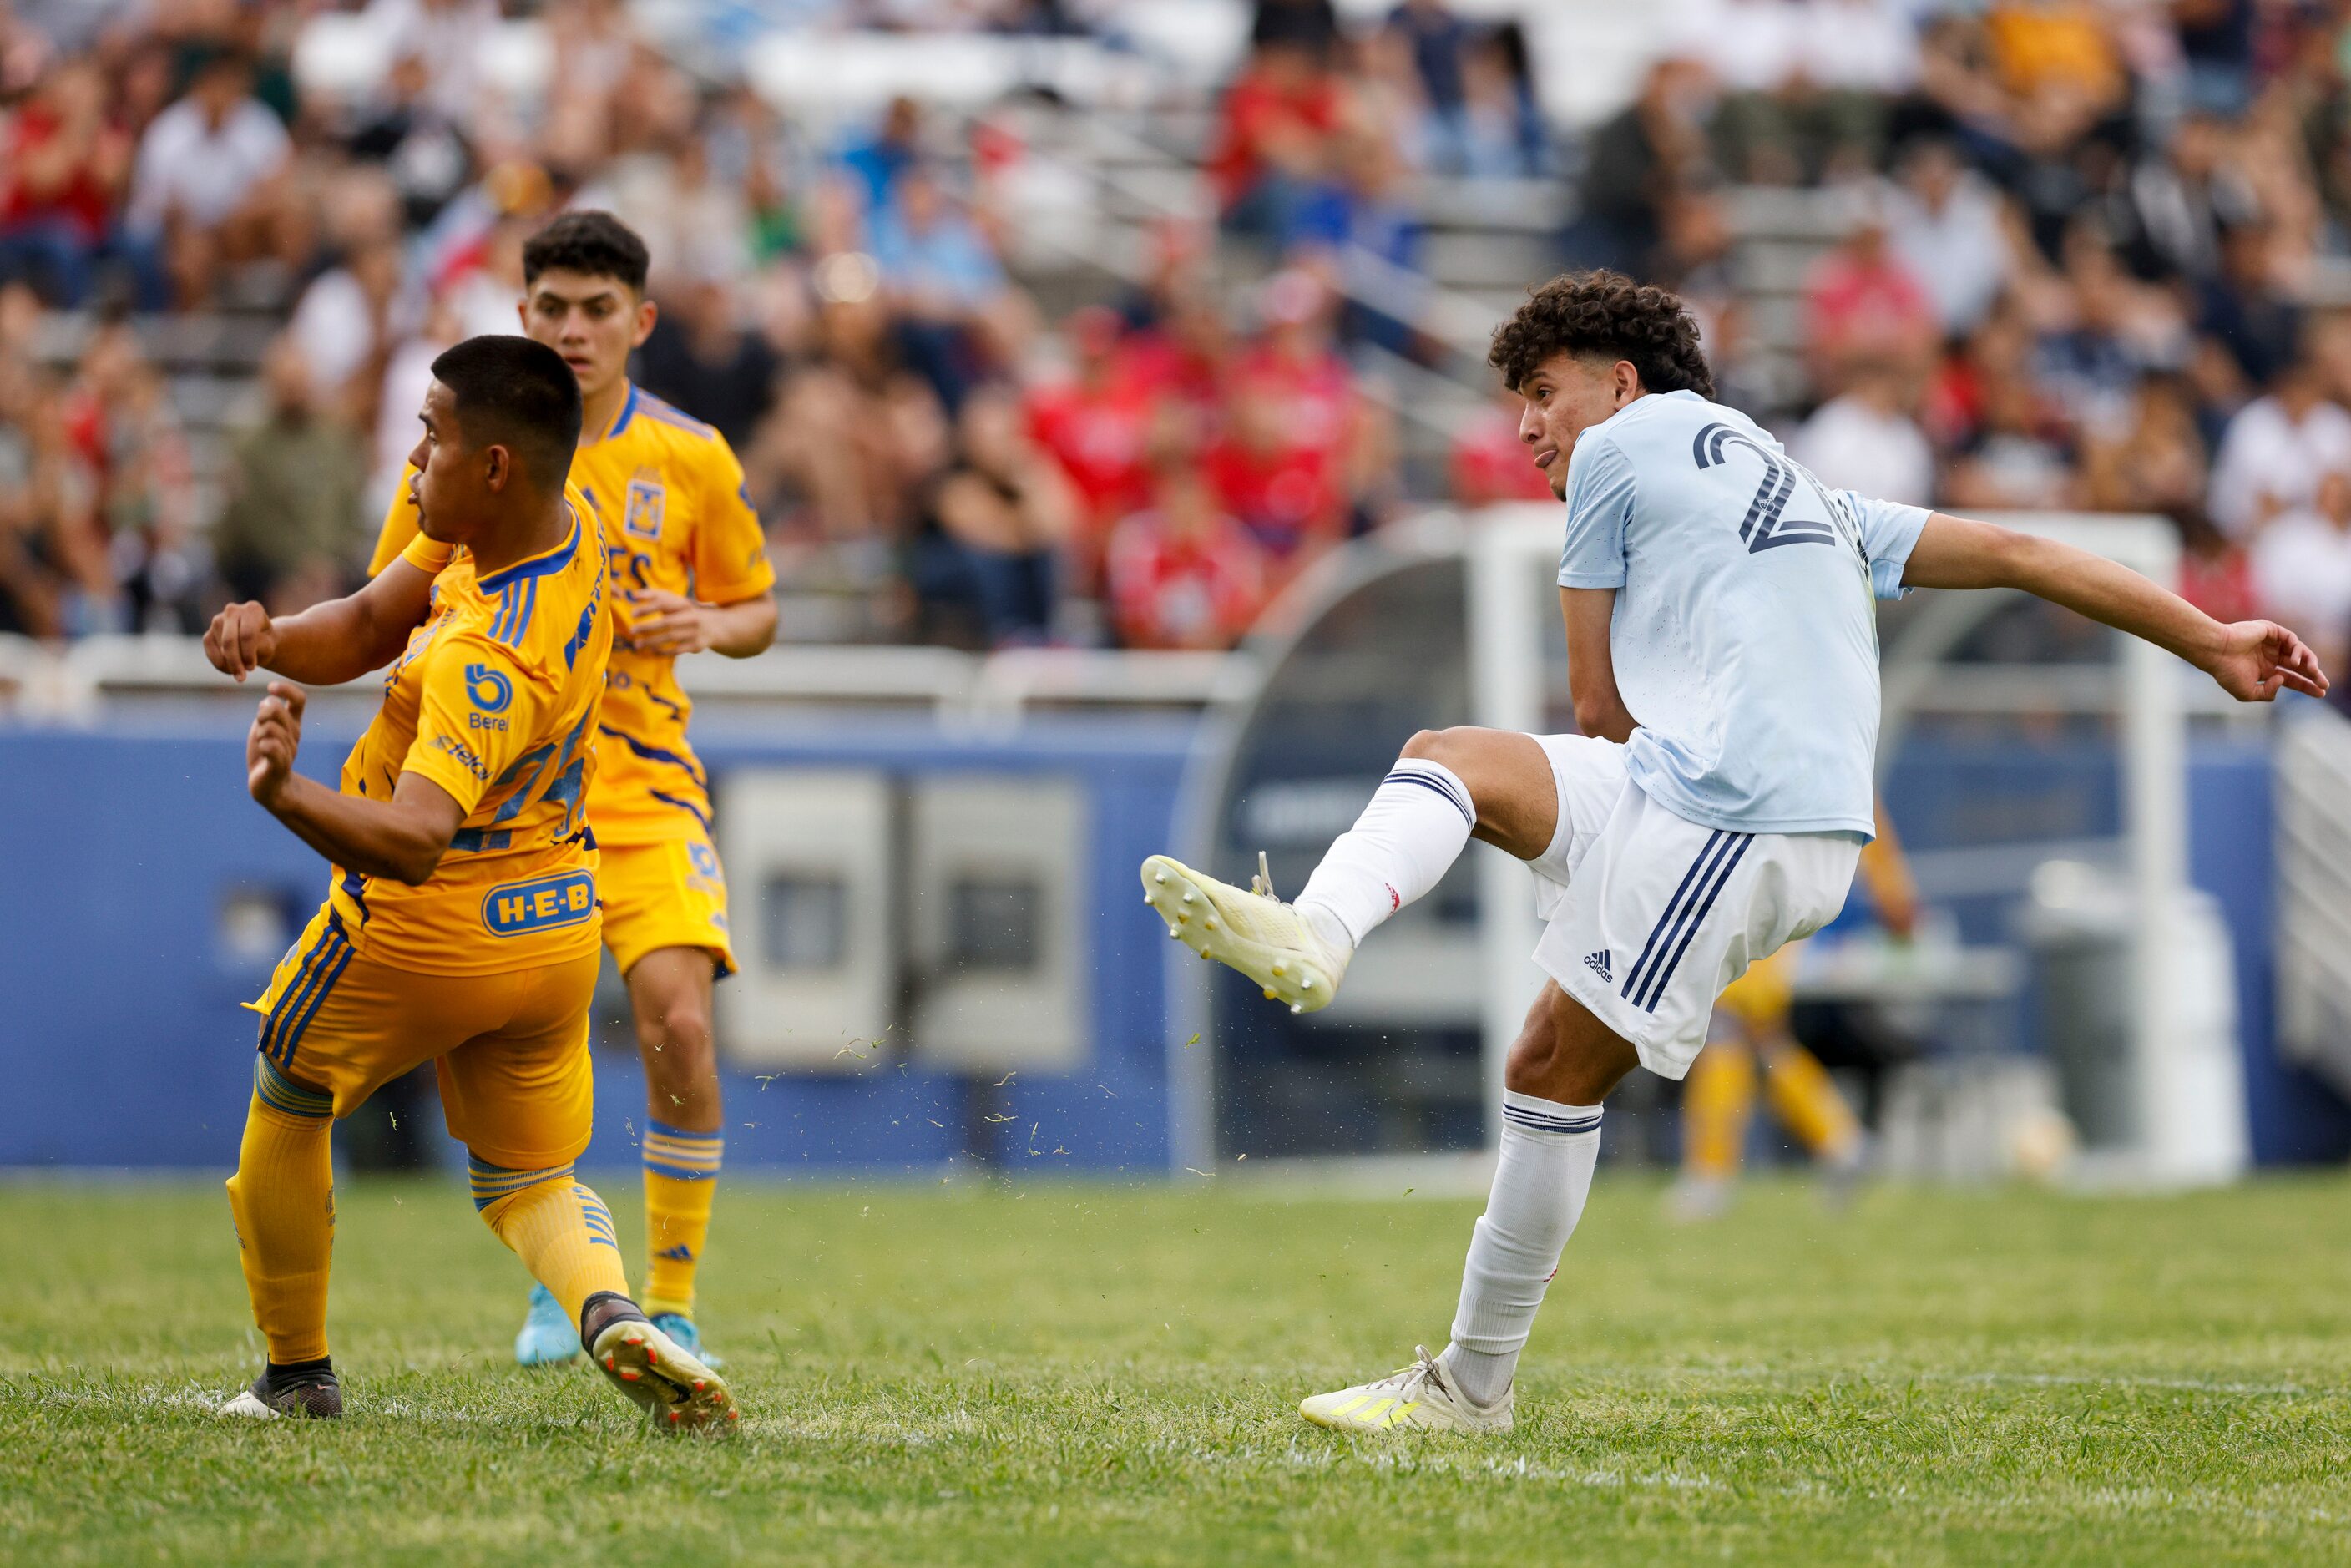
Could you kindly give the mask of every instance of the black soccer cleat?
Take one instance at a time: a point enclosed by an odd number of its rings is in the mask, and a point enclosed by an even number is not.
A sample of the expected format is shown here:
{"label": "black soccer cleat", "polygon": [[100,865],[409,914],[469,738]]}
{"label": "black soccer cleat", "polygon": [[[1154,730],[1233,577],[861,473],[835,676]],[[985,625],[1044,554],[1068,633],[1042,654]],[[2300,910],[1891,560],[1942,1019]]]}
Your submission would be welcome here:
{"label": "black soccer cleat", "polygon": [[275,1419],[284,1416],[338,1419],[344,1413],[339,1381],[329,1363],[324,1361],[283,1368],[272,1364],[249,1387],[220,1408],[220,1415],[254,1419]]}

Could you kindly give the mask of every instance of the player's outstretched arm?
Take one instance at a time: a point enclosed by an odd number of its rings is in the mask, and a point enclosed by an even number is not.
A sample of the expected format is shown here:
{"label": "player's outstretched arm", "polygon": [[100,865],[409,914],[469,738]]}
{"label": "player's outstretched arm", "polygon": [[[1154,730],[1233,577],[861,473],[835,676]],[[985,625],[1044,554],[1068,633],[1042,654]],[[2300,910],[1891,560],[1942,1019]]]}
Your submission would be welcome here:
{"label": "player's outstretched arm", "polygon": [[2270,702],[2282,688],[2323,697],[2330,685],[2311,650],[2292,632],[2270,621],[2220,622],[2140,574],[2076,547],[1987,523],[1931,513],[1909,555],[1903,578],[1904,586],[1959,589],[2016,587],[2163,647],[2211,675],[2222,688],[2241,701]]}
{"label": "player's outstretched arm", "polygon": [[414,771],[402,771],[388,801],[346,795],[294,771],[306,694],[289,682],[272,681],[248,733],[248,789],[253,797],[306,842],[340,867],[417,886],[430,878],[463,821],[464,808],[440,786]]}
{"label": "player's outstretched arm", "polygon": [[409,561],[399,559],[355,593],[286,617],[272,617],[261,604],[250,601],[228,606],[214,617],[204,638],[204,651],[214,666],[242,683],[256,669],[266,669],[310,685],[336,685],[354,680],[385,665],[402,650],[410,632],[426,618],[433,578]]}

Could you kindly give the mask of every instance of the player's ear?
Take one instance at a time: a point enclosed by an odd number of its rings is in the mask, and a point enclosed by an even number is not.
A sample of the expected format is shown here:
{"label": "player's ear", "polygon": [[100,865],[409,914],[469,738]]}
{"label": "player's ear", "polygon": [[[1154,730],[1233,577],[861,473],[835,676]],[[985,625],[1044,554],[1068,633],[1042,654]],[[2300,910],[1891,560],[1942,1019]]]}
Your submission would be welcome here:
{"label": "player's ear", "polygon": [[1640,372],[1630,361],[1619,359],[1612,367],[1615,404],[1620,408],[1640,393]]}
{"label": "player's ear", "polygon": [[658,312],[656,303],[648,298],[640,301],[636,309],[636,317],[631,346],[642,346],[647,340],[654,325]]}
{"label": "player's ear", "polygon": [[500,493],[506,488],[514,473],[514,464],[512,451],[503,444],[486,444],[483,451],[485,486],[491,493]]}

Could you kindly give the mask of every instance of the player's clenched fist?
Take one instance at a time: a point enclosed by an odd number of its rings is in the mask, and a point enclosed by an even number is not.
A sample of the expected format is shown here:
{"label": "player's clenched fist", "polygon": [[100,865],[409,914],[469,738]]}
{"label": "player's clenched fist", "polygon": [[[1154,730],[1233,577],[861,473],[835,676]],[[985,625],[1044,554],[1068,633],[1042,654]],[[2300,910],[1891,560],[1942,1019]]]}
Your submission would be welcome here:
{"label": "player's clenched fist", "polygon": [[705,651],[713,645],[708,612],[710,608],[683,595],[660,590],[645,590],[632,595],[628,645],[635,651],[658,654],[684,654]]}
{"label": "player's clenched fist", "polygon": [[286,681],[272,681],[247,734],[248,791],[264,807],[272,807],[291,775],[299,743],[300,725],[306,696],[301,688]]}
{"label": "player's clenched fist", "polygon": [[214,618],[204,638],[204,652],[214,666],[240,682],[252,671],[266,664],[275,653],[277,636],[268,612],[258,602],[249,601],[227,606]]}

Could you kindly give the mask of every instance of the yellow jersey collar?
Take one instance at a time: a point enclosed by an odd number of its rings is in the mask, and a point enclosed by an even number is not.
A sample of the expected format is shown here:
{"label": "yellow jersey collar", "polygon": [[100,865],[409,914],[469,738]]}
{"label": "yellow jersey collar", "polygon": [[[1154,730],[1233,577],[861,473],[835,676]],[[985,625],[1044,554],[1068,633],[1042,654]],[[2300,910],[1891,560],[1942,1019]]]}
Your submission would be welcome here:
{"label": "yellow jersey collar", "polygon": [[566,499],[565,509],[572,515],[573,528],[565,542],[538,556],[526,559],[477,580],[479,589],[485,593],[494,593],[525,579],[542,577],[559,571],[569,564],[580,543],[582,524],[577,511]]}
{"label": "yellow jersey collar", "polygon": [[611,427],[591,444],[599,444],[620,436],[632,422],[638,407],[640,394],[639,390],[632,380],[625,399]]}

